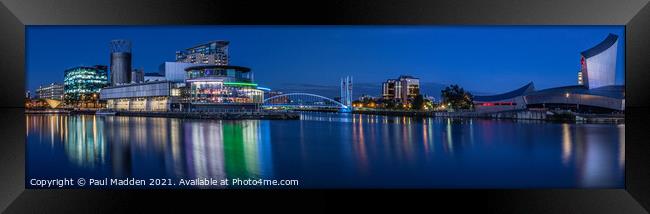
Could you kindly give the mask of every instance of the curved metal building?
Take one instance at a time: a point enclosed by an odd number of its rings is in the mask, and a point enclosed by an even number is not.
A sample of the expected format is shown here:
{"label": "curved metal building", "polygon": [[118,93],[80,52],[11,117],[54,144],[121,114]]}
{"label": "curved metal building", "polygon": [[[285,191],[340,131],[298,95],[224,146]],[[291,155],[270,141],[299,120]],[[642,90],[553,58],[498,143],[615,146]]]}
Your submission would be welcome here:
{"label": "curved metal building", "polygon": [[525,94],[530,93],[535,91],[535,88],[533,82],[531,82],[519,88],[512,91],[500,94],[488,96],[474,96],[474,106],[476,111],[484,112],[499,111],[514,110],[521,109],[525,109],[527,105],[523,97]]}
{"label": "curved metal building", "polygon": [[621,111],[625,111],[625,96],[624,92],[625,88],[623,85],[615,85],[615,79],[617,58],[618,36],[610,33],[602,42],[591,48],[581,53],[581,70],[578,77],[578,85],[551,88],[540,90],[535,89],[532,82],[512,91],[501,94],[489,96],[474,96],[474,106],[476,111],[489,112],[515,110],[530,108],[555,109],[561,109],[589,113],[607,113]]}
{"label": "curved metal building", "polygon": [[582,85],[568,86],[551,88],[540,90],[535,90],[532,82],[528,84],[512,91],[501,94],[489,96],[474,96],[474,103],[475,110],[481,112],[491,112],[515,110],[530,108],[559,109],[566,109],[578,112],[588,112],[597,113],[601,112],[624,111],[625,105],[624,86],[618,85],[614,85],[590,89]]}
{"label": "curved metal building", "polygon": [[581,72],[584,83],[589,89],[598,88],[615,84],[615,78],[617,58],[618,36],[614,34],[609,34],[601,43],[581,53]]}
{"label": "curved metal building", "polygon": [[606,111],[611,110],[620,111],[624,111],[625,104],[624,91],[624,86],[613,86],[608,86],[591,89],[589,89],[583,86],[569,86],[545,89],[527,94],[524,97],[528,106],[528,107],[543,108],[554,108],[571,109],[575,111]]}
{"label": "curved metal building", "polygon": [[126,40],[112,40],[110,43],[110,49],[111,53],[110,58],[110,64],[111,82],[114,86],[122,84],[126,84],[131,82],[131,64],[132,60],[131,49],[131,45],[130,41]]}

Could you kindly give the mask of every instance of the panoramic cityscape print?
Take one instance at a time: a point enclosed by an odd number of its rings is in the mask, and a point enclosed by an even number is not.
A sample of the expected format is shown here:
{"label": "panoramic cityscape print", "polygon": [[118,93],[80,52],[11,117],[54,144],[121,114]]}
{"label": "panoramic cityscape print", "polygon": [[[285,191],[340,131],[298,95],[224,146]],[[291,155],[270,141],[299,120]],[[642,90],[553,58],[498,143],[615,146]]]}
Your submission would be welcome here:
{"label": "panoramic cityscape print", "polygon": [[624,188],[625,150],[625,36],[623,26],[27,26],[26,31],[26,78],[25,101],[26,139],[26,188],[153,189],[281,189],[368,188]]}

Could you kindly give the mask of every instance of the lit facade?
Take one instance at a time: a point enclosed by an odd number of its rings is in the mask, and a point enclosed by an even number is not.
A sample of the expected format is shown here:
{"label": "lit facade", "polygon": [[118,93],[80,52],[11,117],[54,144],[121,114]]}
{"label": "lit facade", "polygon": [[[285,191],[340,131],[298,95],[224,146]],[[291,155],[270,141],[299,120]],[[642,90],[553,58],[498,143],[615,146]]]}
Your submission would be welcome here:
{"label": "lit facade", "polygon": [[385,99],[394,99],[396,94],[395,87],[396,89],[396,83],[397,81],[393,79],[390,79],[388,80],[382,84],[382,97]]}
{"label": "lit facade", "polygon": [[605,113],[613,111],[624,111],[625,107],[624,86],[616,85],[612,85],[593,89],[589,89],[583,86],[569,86],[545,89],[526,94],[524,97],[528,108],[562,109],[565,109],[578,112],[601,113]]}
{"label": "lit facade", "polygon": [[397,79],[390,79],[382,84],[382,97],[385,99],[396,99],[400,100],[404,104],[408,103],[410,99],[413,99],[420,94],[420,86],[419,79],[411,76],[406,76],[402,75]]}
{"label": "lit facade", "polygon": [[100,90],[108,85],[107,66],[101,65],[96,65],[94,66],[81,66],[68,69],[64,71],[64,99],[66,104],[76,105],[82,107],[96,107]]}
{"label": "lit facade", "polygon": [[156,81],[150,82],[113,86],[102,89],[100,98],[106,101],[106,108],[121,111],[150,111],[157,112],[170,111],[175,107],[180,108],[179,104],[181,97],[180,88],[184,85],[180,85],[167,81]]}
{"label": "lit facade", "polygon": [[59,83],[52,83],[49,85],[43,86],[39,86],[39,88],[35,90],[39,99],[48,99],[59,100],[59,101],[63,100],[64,96],[64,85]]}
{"label": "lit facade", "polygon": [[577,80],[578,85],[584,85],[584,80],[582,71],[579,71],[577,77],[578,75],[578,82]]}
{"label": "lit facade", "polygon": [[198,64],[221,65],[229,65],[229,56],[228,51],[229,41],[212,41],[207,43],[202,44],[180,51],[176,51],[176,61],[180,62]]}
{"label": "lit facade", "polygon": [[589,89],[583,86],[577,85],[551,88],[540,90],[536,90],[532,82],[520,88],[503,94],[487,96],[474,96],[474,107],[476,112],[494,112],[515,110],[528,109],[558,109],[586,113],[603,113],[620,112],[624,111],[625,107],[624,86],[617,85],[601,87],[593,89]]}
{"label": "lit facade", "polygon": [[610,33],[601,43],[581,53],[581,71],[584,85],[590,89],[599,88],[599,87],[615,85],[615,78],[617,58],[618,36]]}
{"label": "lit facade", "polygon": [[253,82],[251,69],[237,66],[228,66],[210,65],[208,66],[196,66],[186,68],[187,75],[186,77],[188,96],[186,100],[194,111],[233,110],[253,110],[258,109],[263,102],[264,92],[256,87],[258,85]]}

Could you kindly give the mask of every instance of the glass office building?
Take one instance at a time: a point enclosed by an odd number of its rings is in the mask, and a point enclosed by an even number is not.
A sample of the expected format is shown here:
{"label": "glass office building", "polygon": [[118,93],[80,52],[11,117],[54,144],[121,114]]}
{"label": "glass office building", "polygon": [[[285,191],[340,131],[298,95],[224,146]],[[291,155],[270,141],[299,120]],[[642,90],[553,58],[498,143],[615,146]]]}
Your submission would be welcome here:
{"label": "glass office building", "polygon": [[75,105],[81,107],[95,107],[99,98],[99,94],[100,90],[108,85],[107,66],[101,65],[96,65],[94,66],[79,66],[65,70],[64,75],[64,98],[67,104]]}

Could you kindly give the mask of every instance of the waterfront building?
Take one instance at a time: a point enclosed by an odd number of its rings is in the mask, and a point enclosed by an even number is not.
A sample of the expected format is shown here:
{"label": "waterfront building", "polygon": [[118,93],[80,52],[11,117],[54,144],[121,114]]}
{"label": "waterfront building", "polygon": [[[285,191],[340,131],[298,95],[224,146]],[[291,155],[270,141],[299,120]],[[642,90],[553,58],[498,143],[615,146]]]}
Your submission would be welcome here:
{"label": "waterfront building", "polygon": [[537,91],[531,83],[512,91],[501,94],[488,96],[474,96],[474,107],[477,112],[491,112],[528,109],[550,109],[569,110],[574,112],[589,113],[600,113],[623,112],[625,107],[624,86],[617,85],[608,86],[592,89],[579,85],[550,88]]}
{"label": "waterfront building", "polygon": [[618,46],[618,36],[614,34],[609,34],[602,42],[591,48],[582,52],[581,55],[581,75],[584,80],[584,84],[587,88],[592,89],[607,86],[615,85],[615,80]]}
{"label": "waterfront building", "polygon": [[107,87],[101,90],[101,99],[106,101],[106,108],[121,111],[155,111],[159,112],[164,111],[168,111],[175,108],[180,108],[181,95],[180,91],[183,86],[167,81],[153,81],[149,82],[113,86]]}
{"label": "waterfront building", "polygon": [[578,85],[574,86],[569,86],[545,89],[529,93],[524,96],[528,108],[560,109],[569,110],[576,112],[595,113],[607,113],[624,111],[625,107],[624,86],[620,85],[613,85],[590,89],[583,86]]}
{"label": "waterfront building", "polygon": [[[157,73],[142,74],[143,82],[135,81],[131,84],[118,84],[103,89],[100,98],[106,101],[108,108],[122,111],[223,111],[229,112],[236,111],[255,111],[260,108],[264,97],[264,91],[269,89],[257,86],[253,81],[252,73],[249,68],[237,66],[228,66],[228,41],[214,41],[176,52],[176,62],[165,62],[160,65]],[[140,74],[133,74],[134,79]]]}
{"label": "waterfront building", "polygon": [[206,43],[200,44],[190,48],[176,52],[176,62],[180,62],[198,64],[221,65],[229,65],[229,59],[228,48],[230,41],[225,41],[219,40],[217,41],[211,41]]}
{"label": "waterfront building", "polygon": [[385,99],[395,99],[400,100],[403,104],[407,104],[411,100],[415,98],[420,92],[420,88],[419,79],[411,76],[402,75],[396,79],[389,79],[382,84],[382,97]]}
{"label": "waterfront building", "polygon": [[393,79],[390,79],[385,82],[382,83],[382,97],[385,99],[394,99],[396,96],[395,86],[397,81]]}
{"label": "waterfront building", "polygon": [[213,41],[177,52],[176,56],[177,62],[165,62],[160,65],[157,73],[142,74],[143,82],[135,81],[131,84],[118,84],[103,89],[100,96],[102,100],[106,100],[107,108],[122,111],[251,111],[259,109],[263,101],[265,87],[260,88],[253,82],[252,75],[249,68],[237,66],[228,66],[228,41]]}
{"label": "waterfront building", "polygon": [[113,86],[102,89],[100,98],[106,100],[107,108],[122,111],[200,111],[215,112],[254,111],[258,110],[263,102],[264,92],[253,82],[251,72],[249,68],[234,66],[202,65],[186,68],[186,81],[178,82],[166,80]]}
{"label": "waterfront building", "polygon": [[[42,99],[49,99],[62,101],[64,97],[64,85],[59,83],[52,83],[49,85],[44,85],[46,86],[41,85],[38,89],[36,89],[37,98]],[[29,90],[27,93],[27,97],[29,97]]]}
{"label": "waterfront building", "polygon": [[65,70],[64,75],[64,99],[66,104],[70,104],[77,107],[99,107],[99,100],[98,95],[101,89],[107,86],[108,84],[107,66],[103,65],[96,65],[94,66],[81,66],[75,67]]}
{"label": "waterfront building", "polygon": [[118,85],[131,83],[131,63],[132,58],[131,51],[131,42],[127,40],[112,40],[110,43],[110,63],[111,81],[111,85]]}
{"label": "waterfront building", "polygon": [[[30,109],[37,109],[54,108],[58,107],[61,103],[61,101],[57,100],[49,100],[33,99],[29,99],[25,101],[25,108]],[[54,105],[49,105],[52,104]]]}
{"label": "waterfront building", "polygon": [[578,73],[578,78],[577,85],[574,85],[537,90],[533,86],[532,82],[518,89],[503,94],[488,96],[476,96],[474,100],[475,111],[497,111],[538,108],[541,109],[552,109],[567,110],[584,113],[603,113],[622,112],[625,108],[624,85],[615,85],[616,61],[618,38],[615,34],[610,34],[602,42],[591,48],[581,53],[580,63],[581,69]]}
{"label": "waterfront building", "polygon": [[257,88],[257,84],[253,83],[251,68],[238,66],[208,65],[206,66],[195,66],[186,68],[188,89],[188,101],[192,111],[229,111],[233,110],[240,111],[250,111],[259,109],[263,101],[263,91]]}

